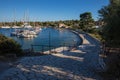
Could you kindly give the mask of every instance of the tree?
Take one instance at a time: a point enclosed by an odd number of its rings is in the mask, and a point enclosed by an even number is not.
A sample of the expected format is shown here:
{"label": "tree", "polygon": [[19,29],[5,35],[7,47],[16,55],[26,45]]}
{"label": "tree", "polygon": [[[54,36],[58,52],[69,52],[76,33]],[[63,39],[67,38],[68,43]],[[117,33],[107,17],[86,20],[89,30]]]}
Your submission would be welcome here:
{"label": "tree", "polygon": [[[104,25],[102,31],[102,36],[107,44],[108,47],[116,47],[120,48],[120,36],[119,38],[120,32],[120,0],[110,0],[110,1],[109,5],[105,6],[100,10],[99,9],[99,13],[101,17],[105,24]],[[112,54],[112,56],[108,55],[110,56],[107,56],[108,61],[107,62],[107,74],[110,78],[110,80],[112,76],[114,78],[111,80],[120,80],[120,54],[114,53],[116,54]]]}
{"label": "tree", "polygon": [[94,24],[94,20],[92,18],[92,14],[90,12],[86,12],[82,14],[80,14],[80,26],[82,30],[83,28],[83,30],[88,32],[89,31],[91,30]]}
{"label": "tree", "polygon": [[105,24],[103,27],[102,34],[103,32],[103,37],[104,39],[109,45],[110,46],[120,47],[120,37],[118,37],[120,34],[119,30],[120,32],[120,0],[110,0],[110,2],[108,6],[104,6],[100,11],[99,9],[99,13]]}

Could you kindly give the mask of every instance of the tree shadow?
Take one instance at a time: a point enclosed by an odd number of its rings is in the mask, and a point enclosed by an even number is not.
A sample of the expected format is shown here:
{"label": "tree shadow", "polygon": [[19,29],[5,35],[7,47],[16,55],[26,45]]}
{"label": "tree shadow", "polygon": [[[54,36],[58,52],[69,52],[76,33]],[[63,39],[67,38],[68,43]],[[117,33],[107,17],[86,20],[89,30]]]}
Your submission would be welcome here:
{"label": "tree shadow", "polygon": [[52,80],[80,80],[85,78],[88,79],[86,78],[90,79],[88,78],[96,79],[98,78],[96,74],[90,70],[89,70],[88,66],[85,66],[88,64],[84,64],[84,60],[85,58],[83,56],[79,57],[75,58],[77,57],[72,57],[62,54],[56,54],[52,55],[36,57],[27,57],[22,59],[16,67],[16,68],[11,69],[11,70],[5,73],[10,74],[9,76],[7,74],[7,77],[10,77],[10,76],[15,77],[16,74],[19,74],[18,78],[20,75],[28,78],[28,76],[34,75],[34,76],[30,78],[42,79],[41,78],[45,80],[47,79]]}

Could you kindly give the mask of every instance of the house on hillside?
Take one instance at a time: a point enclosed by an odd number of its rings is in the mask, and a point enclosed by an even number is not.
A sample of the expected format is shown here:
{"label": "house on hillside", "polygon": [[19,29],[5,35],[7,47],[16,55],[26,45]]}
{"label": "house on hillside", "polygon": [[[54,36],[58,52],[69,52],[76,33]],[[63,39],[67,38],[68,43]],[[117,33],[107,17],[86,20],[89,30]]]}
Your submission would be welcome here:
{"label": "house on hillside", "polygon": [[65,23],[60,23],[59,26],[59,28],[68,28],[70,27],[64,24]]}

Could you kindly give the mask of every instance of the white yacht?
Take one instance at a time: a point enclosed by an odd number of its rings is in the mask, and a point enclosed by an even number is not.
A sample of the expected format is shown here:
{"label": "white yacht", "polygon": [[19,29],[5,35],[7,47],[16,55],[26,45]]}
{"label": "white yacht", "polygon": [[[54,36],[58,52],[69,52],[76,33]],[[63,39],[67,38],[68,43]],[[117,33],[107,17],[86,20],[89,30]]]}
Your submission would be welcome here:
{"label": "white yacht", "polygon": [[14,26],[11,28],[21,28],[18,26]]}
{"label": "white yacht", "polygon": [[11,27],[9,26],[2,26],[1,28],[9,29]]}
{"label": "white yacht", "polygon": [[39,33],[41,29],[42,28],[37,27],[33,28],[30,24],[29,26],[28,23],[24,23],[23,26],[22,30],[16,29],[13,33],[12,31],[11,36],[16,36],[22,38],[33,38],[37,36],[38,33],[39,35]]}
{"label": "white yacht", "polygon": [[24,30],[23,32],[18,35],[18,37],[25,38],[32,38],[36,37],[36,33],[34,31]]}

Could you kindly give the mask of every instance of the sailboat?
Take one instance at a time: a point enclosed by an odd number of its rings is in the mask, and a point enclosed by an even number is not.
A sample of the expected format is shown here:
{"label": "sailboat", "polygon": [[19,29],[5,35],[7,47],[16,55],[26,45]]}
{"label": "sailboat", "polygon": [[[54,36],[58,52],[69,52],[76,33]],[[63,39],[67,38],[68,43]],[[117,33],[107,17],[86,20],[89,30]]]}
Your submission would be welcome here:
{"label": "sailboat", "polygon": [[[22,38],[32,38],[36,37],[40,30],[36,28],[34,28],[26,21],[24,21],[22,26],[23,26],[22,30],[20,31],[16,30],[16,31],[11,33],[11,36],[16,36]],[[24,18],[27,19],[27,17]]]}
{"label": "sailboat", "polygon": [[11,28],[21,28],[18,26],[16,26],[16,21],[15,10],[14,12],[14,26]]}

